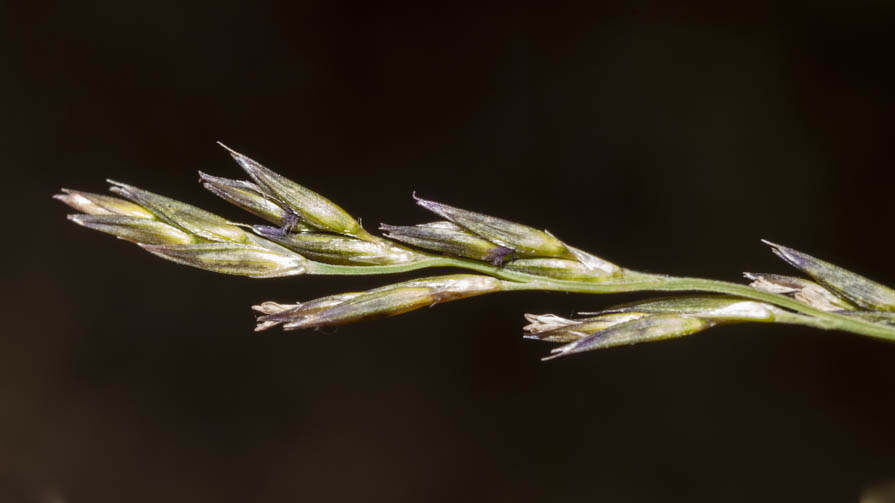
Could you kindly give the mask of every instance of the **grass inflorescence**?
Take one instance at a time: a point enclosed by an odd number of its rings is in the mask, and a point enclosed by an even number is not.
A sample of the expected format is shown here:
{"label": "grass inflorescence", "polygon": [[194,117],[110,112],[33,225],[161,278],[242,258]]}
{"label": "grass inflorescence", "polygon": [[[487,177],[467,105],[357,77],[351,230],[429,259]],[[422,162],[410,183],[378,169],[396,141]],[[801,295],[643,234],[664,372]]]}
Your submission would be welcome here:
{"label": "grass inflorescence", "polygon": [[559,344],[547,359],[603,348],[683,336],[725,324],[751,322],[797,324],[895,340],[895,290],[804,253],[765,241],[776,254],[809,278],[759,273],[745,273],[751,284],[648,274],[624,268],[567,244],[547,231],[417,197],[416,202],[442,219],[412,226],[381,225],[384,236],[376,236],[363,229],[358,221],[335,203],[225,146],[250,180],[234,180],[200,173],[200,182],[212,193],[268,222],[264,225],[237,224],[197,207],[112,180],[112,196],[64,189],[54,197],[80,212],[68,217],[76,223],[133,242],[153,254],[175,262],[215,272],[261,278],[304,274],[357,275],[387,274],[437,267],[455,267],[471,273],[435,276],[391,284],[368,291],[343,293],[291,305],[268,301],[252,307],[259,313],[257,331],[279,326],[286,330],[317,328],[392,316],[438,303],[501,291],[540,290],[595,294],[633,291],[688,292],[616,306],[570,319],[552,315],[526,314],[525,337]]}

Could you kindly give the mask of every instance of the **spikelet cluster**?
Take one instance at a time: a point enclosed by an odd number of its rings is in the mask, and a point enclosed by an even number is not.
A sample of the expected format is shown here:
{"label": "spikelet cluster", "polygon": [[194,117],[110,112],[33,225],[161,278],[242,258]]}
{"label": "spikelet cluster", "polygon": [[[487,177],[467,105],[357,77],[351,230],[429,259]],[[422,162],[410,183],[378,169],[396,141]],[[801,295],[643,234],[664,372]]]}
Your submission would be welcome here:
{"label": "spikelet cluster", "polygon": [[[279,326],[286,330],[317,328],[397,315],[443,302],[503,291],[532,289],[594,293],[617,291],[664,290],[674,278],[631,271],[567,244],[545,230],[414,196],[416,203],[441,219],[417,225],[381,225],[384,236],[371,235],[353,216],[327,198],[271,170],[241,153],[225,147],[248,178],[240,181],[199,172],[201,184],[212,193],[266,222],[262,224],[241,224],[177,200],[110,180],[112,196],[65,189],[54,197],[79,212],[68,217],[77,224],[125,239],[164,259],[214,272],[260,278],[310,274],[386,274],[440,266],[460,267],[475,273],[424,277],[361,292],[342,293],[293,304],[265,302],[253,307],[259,313],[257,331]],[[895,340],[895,290],[796,250],[767,242],[778,256],[807,275],[808,279],[777,274],[745,273],[752,287],[734,285],[735,296],[728,287],[702,283],[694,289],[729,294],[701,293],[651,299],[615,307],[569,319],[560,316],[527,314],[526,338],[561,344],[551,351],[550,359],[597,349],[685,336],[722,324],[750,322],[801,324],[823,328],[838,327]]]}

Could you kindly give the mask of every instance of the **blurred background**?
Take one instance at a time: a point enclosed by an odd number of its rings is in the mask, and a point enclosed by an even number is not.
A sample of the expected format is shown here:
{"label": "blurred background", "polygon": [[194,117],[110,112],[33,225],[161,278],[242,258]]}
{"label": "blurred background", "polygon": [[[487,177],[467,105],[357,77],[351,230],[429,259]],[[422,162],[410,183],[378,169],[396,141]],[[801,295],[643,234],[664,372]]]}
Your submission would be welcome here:
{"label": "blurred background", "polygon": [[293,301],[376,286],[408,277],[297,277],[264,281],[216,275],[163,262],[129,244],[66,222],[67,208],[50,198],[61,186],[101,193],[108,177],[181,199],[236,220],[254,221],[200,188],[195,171],[236,178],[242,173],[215,141],[220,140],[336,201],[372,230],[380,223],[411,224],[433,220],[409,198],[418,195],[548,229],[566,241],[631,269],[741,281],[741,271],[792,273],[758,239],[764,238],[794,247],[894,286],[892,137],[895,6],[885,1],[822,4],[662,7],[646,1],[611,7],[565,8],[558,4],[467,6],[456,4],[311,2],[231,3],[158,1],[150,2],[0,2],[0,85],[3,114],[5,327],[0,343],[0,502],[497,501],[560,501],[583,497],[604,501],[858,501],[863,491],[895,479],[895,345],[842,333],[781,326],[745,325],[715,329],[689,338],[597,352],[541,364],[551,345],[521,339],[524,312],[569,315],[643,297],[506,294],[453,303],[391,319],[318,332],[254,333],[250,305],[264,300]]}

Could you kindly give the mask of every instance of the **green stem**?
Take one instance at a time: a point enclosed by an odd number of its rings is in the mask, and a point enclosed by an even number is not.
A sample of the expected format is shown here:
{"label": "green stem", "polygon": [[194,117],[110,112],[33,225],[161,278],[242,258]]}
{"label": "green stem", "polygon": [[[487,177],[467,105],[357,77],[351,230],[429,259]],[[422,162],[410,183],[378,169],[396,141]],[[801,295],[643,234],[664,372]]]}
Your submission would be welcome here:
{"label": "green stem", "polygon": [[311,261],[307,273],[326,275],[373,275],[399,273],[434,267],[453,267],[478,272],[509,281],[525,284],[547,282],[551,284],[562,285],[561,289],[571,292],[592,293],[609,293],[631,291],[636,291],[638,286],[654,285],[658,276],[629,271],[618,277],[596,278],[592,281],[580,281],[558,280],[509,270],[483,262],[447,256],[423,255],[425,258],[406,263],[382,265],[337,265]]}
{"label": "green stem", "polygon": [[574,281],[549,278],[511,271],[486,263],[454,257],[438,256],[428,256],[417,261],[403,264],[360,266],[334,265],[313,262],[309,272],[316,274],[345,275],[364,275],[398,273],[433,267],[454,267],[475,271],[505,280],[504,290],[536,290],[594,294],[647,291],[697,291],[727,294],[776,305],[808,316],[801,321],[789,320],[793,322],[825,329],[836,329],[878,338],[895,341],[895,327],[880,325],[868,321],[818,309],[783,295],[765,292],[746,285],[722,281],[697,278],[676,277],[648,274],[625,269],[619,276],[596,278],[592,281]]}

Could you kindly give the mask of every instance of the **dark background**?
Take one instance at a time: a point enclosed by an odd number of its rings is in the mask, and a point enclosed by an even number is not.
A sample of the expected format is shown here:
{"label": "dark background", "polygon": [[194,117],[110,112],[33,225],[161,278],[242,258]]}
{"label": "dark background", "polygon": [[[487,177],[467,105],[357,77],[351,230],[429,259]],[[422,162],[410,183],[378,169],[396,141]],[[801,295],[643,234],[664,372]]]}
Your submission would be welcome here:
{"label": "dark background", "polygon": [[608,350],[541,364],[550,346],[520,339],[523,312],[569,314],[641,297],[503,294],[440,306],[396,318],[315,333],[254,333],[249,305],[264,300],[293,301],[386,284],[396,278],[297,277],[265,281],[219,276],[158,260],[123,242],[69,224],[66,208],[49,198],[60,186],[102,192],[107,176],[175,197],[235,219],[253,220],[200,189],[195,170],[236,178],[241,173],[215,141],[221,140],[338,202],[373,230],[379,222],[410,224],[432,219],[412,203],[411,193],[549,229],[564,240],[633,269],[741,281],[740,271],[791,272],[758,239],[779,241],[893,285],[892,117],[895,92],[892,63],[895,10],[890,2],[667,9],[642,2],[617,7],[564,8],[554,3],[477,7],[388,3],[361,7],[342,2],[255,4],[109,1],[1,4],[5,330],[0,341],[0,502],[499,501],[595,500],[606,501],[858,501],[862,490],[895,479],[895,345],[842,333],[782,326],[740,325],[668,342]]}

